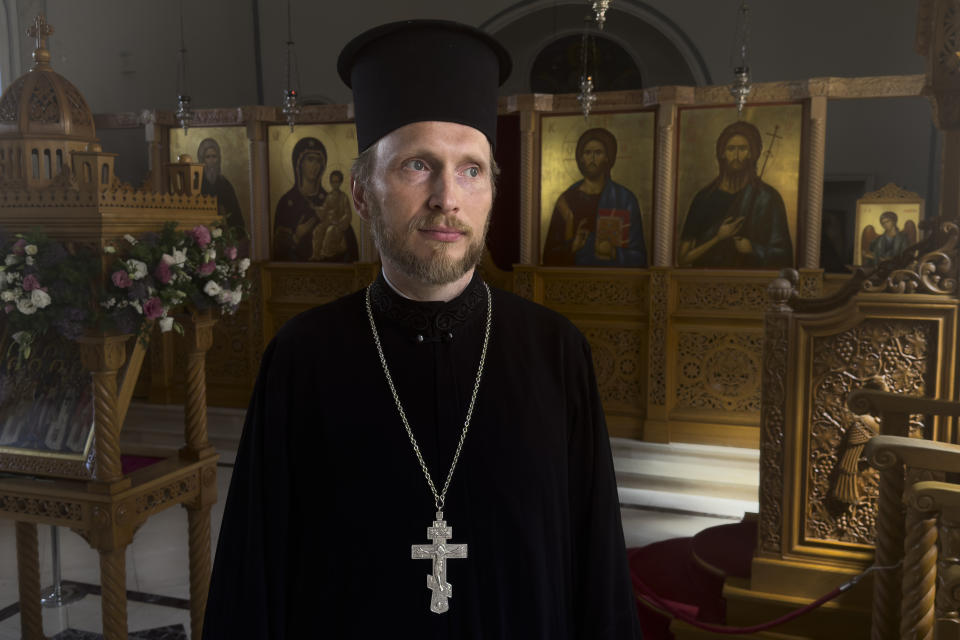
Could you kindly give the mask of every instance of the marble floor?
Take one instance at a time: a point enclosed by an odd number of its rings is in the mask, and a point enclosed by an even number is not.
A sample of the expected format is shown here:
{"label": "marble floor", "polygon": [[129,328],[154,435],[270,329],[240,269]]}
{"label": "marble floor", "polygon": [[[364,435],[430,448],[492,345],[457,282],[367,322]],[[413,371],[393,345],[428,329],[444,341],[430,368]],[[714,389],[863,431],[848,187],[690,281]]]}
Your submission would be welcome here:
{"label": "marble floor", "polygon": [[[655,445],[616,439],[612,440],[625,536],[628,548],[674,537],[688,536],[711,526],[738,521],[745,511],[756,511],[757,459],[754,451],[684,445]],[[139,531],[127,553],[127,588],[131,592],[127,620],[132,637],[163,639],[189,637],[187,549],[187,514],[183,508],[171,508],[151,518]],[[43,609],[45,634],[58,640],[95,637],[66,630],[101,633],[98,556],[78,535],[68,530],[60,530],[62,579],[93,592],[67,606]],[[20,639],[14,522],[0,519],[0,640]],[[51,528],[43,525],[40,529],[41,576],[45,586],[51,582]],[[218,496],[225,497],[232,470],[231,440],[226,437],[220,447],[227,447],[217,475]],[[213,507],[211,539],[216,543],[222,512],[222,502]],[[711,478],[709,490],[704,489],[703,478]],[[153,629],[158,631],[145,635],[133,633]]]}

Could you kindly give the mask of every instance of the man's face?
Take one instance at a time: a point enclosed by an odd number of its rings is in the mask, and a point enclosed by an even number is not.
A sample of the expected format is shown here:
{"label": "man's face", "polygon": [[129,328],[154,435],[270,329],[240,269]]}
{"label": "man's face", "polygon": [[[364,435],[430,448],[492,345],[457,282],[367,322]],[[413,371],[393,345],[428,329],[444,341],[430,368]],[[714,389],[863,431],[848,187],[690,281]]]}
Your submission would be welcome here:
{"label": "man's face", "polygon": [[302,170],[302,179],[308,183],[315,183],[323,170],[324,164],[321,155],[317,153],[307,153],[303,159],[301,164]]}
{"label": "man's face", "polygon": [[743,135],[735,134],[728,140],[723,152],[726,163],[729,168],[735,170],[743,169],[746,163],[751,158],[749,143]]}
{"label": "man's face", "polygon": [[446,122],[419,122],[406,125],[390,133],[377,143],[374,172],[365,191],[360,185],[354,185],[354,199],[359,216],[371,222],[375,240],[383,261],[390,263],[408,276],[425,284],[440,285],[456,281],[476,265],[481,257],[493,198],[493,187],[489,142],[481,132],[469,126]]}
{"label": "man's face", "polygon": [[330,183],[331,189],[335,191],[340,189],[342,182],[342,178],[337,174],[330,176]]}
{"label": "man's face", "polygon": [[219,153],[216,148],[210,146],[204,153],[202,160],[208,170],[215,170],[219,161]]}
{"label": "man's face", "polygon": [[581,155],[581,164],[583,173],[586,177],[594,179],[600,177],[606,173],[608,166],[608,160],[605,147],[602,143],[596,140],[591,140],[584,145]]}
{"label": "man's face", "polygon": [[896,225],[895,221],[890,217],[883,217],[880,221],[881,225],[885,231],[889,232],[895,229]]}

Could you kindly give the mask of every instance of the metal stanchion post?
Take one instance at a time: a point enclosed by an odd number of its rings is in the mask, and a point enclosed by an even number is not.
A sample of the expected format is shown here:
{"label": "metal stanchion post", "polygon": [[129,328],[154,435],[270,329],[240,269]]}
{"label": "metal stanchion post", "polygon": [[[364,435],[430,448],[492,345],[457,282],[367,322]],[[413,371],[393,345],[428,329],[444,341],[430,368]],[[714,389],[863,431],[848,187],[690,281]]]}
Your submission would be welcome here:
{"label": "metal stanchion post", "polygon": [[41,602],[43,606],[52,608],[70,604],[83,598],[86,594],[81,590],[71,585],[62,585],[61,580],[61,572],[59,538],[58,528],[51,524],[51,539],[52,561],[53,585],[41,592]]}

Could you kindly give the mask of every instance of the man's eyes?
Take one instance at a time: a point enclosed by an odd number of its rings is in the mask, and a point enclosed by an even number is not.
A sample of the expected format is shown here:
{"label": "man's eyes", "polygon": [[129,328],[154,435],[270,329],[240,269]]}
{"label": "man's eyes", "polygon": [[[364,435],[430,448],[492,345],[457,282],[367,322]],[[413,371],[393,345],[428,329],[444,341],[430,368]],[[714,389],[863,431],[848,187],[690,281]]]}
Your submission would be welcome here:
{"label": "man's eyes", "polygon": [[476,178],[480,176],[480,169],[474,166],[468,168],[464,173],[471,178]]}
{"label": "man's eyes", "polygon": [[407,167],[412,169],[416,171],[423,171],[427,169],[427,166],[425,162],[419,159],[414,159],[405,163]]}

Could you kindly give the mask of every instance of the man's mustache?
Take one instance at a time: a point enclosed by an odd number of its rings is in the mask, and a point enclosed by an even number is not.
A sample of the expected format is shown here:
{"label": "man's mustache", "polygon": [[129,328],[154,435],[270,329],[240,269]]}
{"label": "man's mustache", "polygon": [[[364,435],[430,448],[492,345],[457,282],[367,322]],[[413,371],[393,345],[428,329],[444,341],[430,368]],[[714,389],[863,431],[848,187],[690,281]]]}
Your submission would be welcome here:
{"label": "man's mustache", "polygon": [[457,231],[463,233],[468,237],[473,235],[473,228],[461,220],[457,218],[438,213],[433,214],[427,214],[415,217],[409,222],[408,229],[411,233],[422,228],[443,228]]}

